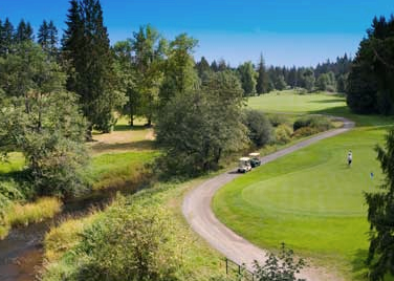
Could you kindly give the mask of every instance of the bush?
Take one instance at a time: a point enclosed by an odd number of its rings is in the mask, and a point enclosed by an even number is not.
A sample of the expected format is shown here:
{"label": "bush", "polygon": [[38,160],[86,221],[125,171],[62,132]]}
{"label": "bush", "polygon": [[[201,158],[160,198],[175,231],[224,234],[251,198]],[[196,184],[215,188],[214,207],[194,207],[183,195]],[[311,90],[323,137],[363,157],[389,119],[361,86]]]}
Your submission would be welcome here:
{"label": "bush", "polygon": [[314,128],[315,129],[319,132],[329,130],[332,126],[331,122],[330,121],[327,117],[321,116],[309,116],[307,117],[303,117],[296,120],[293,125],[293,130],[295,131],[301,128],[308,127]]}
{"label": "bush", "polygon": [[123,202],[110,208],[105,215],[98,219],[83,232],[80,246],[75,249],[79,256],[80,263],[76,280],[134,280],[157,281],[164,280],[169,281],[178,280],[176,273],[181,261],[178,251],[177,242],[173,240],[175,231],[171,224],[171,220],[169,215],[159,211],[134,205],[128,205]]}
{"label": "bush", "polygon": [[273,130],[271,124],[265,116],[262,111],[254,110],[245,111],[243,123],[248,129],[248,136],[251,141],[258,147],[264,146],[270,142],[273,138]]}
{"label": "bush", "polygon": [[309,127],[303,127],[299,129],[295,131],[294,130],[293,137],[296,138],[300,138],[310,136],[315,134],[319,132],[317,129]]}
{"label": "bush", "polygon": [[282,115],[276,114],[269,116],[269,120],[271,124],[273,127],[277,127],[282,124],[286,124],[288,123],[288,119]]}
{"label": "bush", "polygon": [[291,127],[285,124],[281,124],[283,125],[279,125],[275,130],[275,136],[276,142],[280,144],[284,144],[288,143],[291,139],[292,131]]}

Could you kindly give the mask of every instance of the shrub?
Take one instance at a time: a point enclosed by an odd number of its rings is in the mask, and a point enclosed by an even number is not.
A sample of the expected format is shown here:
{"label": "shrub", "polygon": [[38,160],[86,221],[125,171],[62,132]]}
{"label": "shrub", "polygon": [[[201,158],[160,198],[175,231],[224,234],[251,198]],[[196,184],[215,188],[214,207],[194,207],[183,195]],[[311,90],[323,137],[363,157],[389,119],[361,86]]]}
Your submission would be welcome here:
{"label": "shrub", "polygon": [[310,136],[315,134],[319,132],[317,129],[309,127],[303,127],[295,131],[294,132],[292,136],[295,138],[298,138]]}
{"label": "shrub", "polygon": [[244,125],[248,128],[248,136],[251,141],[258,147],[264,146],[270,142],[273,138],[273,130],[271,124],[265,116],[262,111],[254,110],[246,110],[244,116],[243,121]]}
{"label": "shrub", "polygon": [[304,127],[310,127],[315,129],[319,132],[329,130],[332,126],[330,121],[327,117],[321,116],[309,116],[307,117],[303,117],[298,119],[294,122],[293,127],[294,131]]}
{"label": "shrub", "polygon": [[269,120],[272,126],[277,127],[282,124],[286,124],[288,123],[288,119],[282,115],[276,114],[269,116]]}
{"label": "shrub", "polygon": [[144,280],[148,281],[173,280],[178,280],[176,273],[180,263],[180,258],[177,245],[173,238],[175,234],[170,231],[175,231],[171,226],[171,220],[169,215],[159,211],[134,205],[123,204],[112,206],[105,215],[97,220],[83,232],[81,245],[76,249],[81,261],[77,275],[79,280]]}
{"label": "shrub", "polygon": [[280,144],[284,144],[288,143],[291,139],[292,131],[291,127],[285,124],[281,124],[283,125],[279,125],[275,130],[275,136],[276,142]]}

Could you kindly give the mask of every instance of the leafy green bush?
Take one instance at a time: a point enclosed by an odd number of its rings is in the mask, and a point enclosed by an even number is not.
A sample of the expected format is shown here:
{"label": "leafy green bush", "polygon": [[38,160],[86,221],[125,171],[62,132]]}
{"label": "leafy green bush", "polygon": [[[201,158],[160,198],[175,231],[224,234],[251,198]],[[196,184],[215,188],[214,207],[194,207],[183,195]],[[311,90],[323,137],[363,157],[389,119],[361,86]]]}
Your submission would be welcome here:
{"label": "leafy green bush", "polygon": [[303,117],[296,120],[293,125],[293,130],[295,131],[301,128],[306,127],[310,127],[316,129],[320,132],[323,131],[329,130],[332,126],[331,122],[330,121],[327,117],[321,116],[306,116],[308,117]]}
{"label": "leafy green bush", "polygon": [[248,128],[248,136],[251,141],[258,147],[264,146],[270,142],[273,138],[273,130],[271,124],[262,111],[254,110],[246,110],[244,116],[243,121],[244,125]]}
{"label": "leafy green bush", "polygon": [[272,126],[277,127],[282,124],[286,124],[288,123],[288,119],[282,115],[276,114],[269,116],[269,120]]}
{"label": "leafy green bush", "polygon": [[285,124],[281,124],[283,125],[279,125],[275,130],[275,139],[277,143],[281,144],[285,144],[291,141],[291,136],[293,132],[290,126],[289,126]]}

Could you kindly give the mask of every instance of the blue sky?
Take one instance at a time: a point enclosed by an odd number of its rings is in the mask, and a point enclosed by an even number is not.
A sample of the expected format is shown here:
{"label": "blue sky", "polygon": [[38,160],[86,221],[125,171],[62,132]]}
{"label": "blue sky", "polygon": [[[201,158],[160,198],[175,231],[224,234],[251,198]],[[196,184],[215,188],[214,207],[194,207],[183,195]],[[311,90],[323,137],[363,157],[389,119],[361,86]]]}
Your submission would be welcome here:
{"label": "blue sky", "polygon": [[[361,40],[375,15],[389,16],[394,10],[393,0],[314,0],[171,0],[101,0],[106,24],[110,35],[111,43],[131,37],[133,32],[141,25],[150,23],[169,39],[180,33],[185,32],[199,40],[199,45],[195,52],[196,60],[203,55],[210,61],[223,58],[233,66],[237,66],[241,62],[250,60],[256,63],[262,51],[268,65],[307,66],[314,65],[329,58],[333,59],[346,53],[354,55]],[[15,24],[22,18],[31,22],[36,31],[43,19],[53,20],[59,29],[63,29],[69,4],[67,0],[0,0],[0,19],[7,17]]]}

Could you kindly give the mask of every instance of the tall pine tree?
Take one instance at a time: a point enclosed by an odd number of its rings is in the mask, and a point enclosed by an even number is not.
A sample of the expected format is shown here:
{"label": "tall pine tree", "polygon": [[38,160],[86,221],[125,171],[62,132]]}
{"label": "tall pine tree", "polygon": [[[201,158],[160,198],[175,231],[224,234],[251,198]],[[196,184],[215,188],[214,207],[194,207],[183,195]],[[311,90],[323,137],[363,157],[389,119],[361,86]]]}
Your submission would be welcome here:
{"label": "tall pine tree", "polygon": [[259,95],[268,92],[268,76],[266,72],[264,59],[262,53],[260,56],[260,59],[258,67],[258,75],[256,88],[258,96]]}
{"label": "tall pine tree", "polygon": [[88,137],[91,137],[91,132],[94,127],[104,132],[110,132],[115,120],[113,116],[113,110],[122,100],[113,89],[114,75],[112,56],[110,46],[107,30],[104,25],[103,12],[99,0],[70,0],[71,5],[67,17],[67,26],[62,43],[64,56],[70,66],[68,70],[69,78],[67,84],[68,90],[76,92],[80,96],[80,100],[83,112],[89,122]]}

